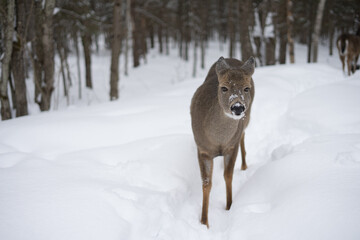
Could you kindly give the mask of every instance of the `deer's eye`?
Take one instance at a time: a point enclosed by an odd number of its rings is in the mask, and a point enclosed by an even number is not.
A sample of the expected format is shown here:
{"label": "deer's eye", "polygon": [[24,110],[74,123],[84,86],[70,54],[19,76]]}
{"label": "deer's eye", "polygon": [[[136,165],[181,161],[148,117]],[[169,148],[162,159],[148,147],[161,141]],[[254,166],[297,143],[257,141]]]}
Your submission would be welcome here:
{"label": "deer's eye", "polygon": [[244,92],[248,93],[250,90],[249,86],[248,88],[247,86],[244,90]]}
{"label": "deer's eye", "polygon": [[222,92],[224,92],[228,91],[228,88],[224,87],[221,87]]}

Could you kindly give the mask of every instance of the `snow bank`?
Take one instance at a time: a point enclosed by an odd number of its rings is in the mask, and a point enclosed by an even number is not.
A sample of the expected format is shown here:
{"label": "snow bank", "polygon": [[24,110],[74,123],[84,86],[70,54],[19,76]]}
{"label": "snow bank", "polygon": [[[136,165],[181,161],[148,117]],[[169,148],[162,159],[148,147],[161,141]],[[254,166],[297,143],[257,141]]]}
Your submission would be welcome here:
{"label": "snow bank", "polygon": [[[220,157],[215,159],[209,214],[210,230],[200,224],[202,194],[196,149],[191,130],[189,108],[192,95],[203,79],[191,79],[165,84],[152,77],[145,79],[148,87],[136,92],[138,81],[123,83],[125,95],[120,101],[92,106],[87,108],[79,107],[1,122],[0,129],[0,239],[14,240],[35,239],[75,239],[246,239],[360,239],[360,204],[360,113],[359,109],[360,95],[359,73],[351,77],[346,77],[341,73],[340,64],[336,67],[329,64],[300,64],[257,68],[254,75],[256,90],[251,119],[246,135],[248,170],[240,171],[241,160],[236,163],[233,185],[233,204],[229,212],[225,210],[225,186],[223,178],[223,163]],[[162,64],[162,57],[157,64]]]}

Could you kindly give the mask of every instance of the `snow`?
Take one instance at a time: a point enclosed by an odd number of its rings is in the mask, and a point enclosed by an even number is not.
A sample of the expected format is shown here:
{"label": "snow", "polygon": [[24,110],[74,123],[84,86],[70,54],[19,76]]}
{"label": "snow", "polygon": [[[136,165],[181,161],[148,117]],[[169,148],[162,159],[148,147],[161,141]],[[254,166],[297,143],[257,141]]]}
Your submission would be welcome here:
{"label": "snow", "polygon": [[239,115],[235,115],[235,113],[230,113],[232,114],[225,112],[224,112],[226,116],[235,120],[239,120],[245,117],[245,113],[243,112]]}
{"label": "snow", "polygon": [[231,96],[230,94],[229,101],[230,102],[231,102],[235,99],[239,97],[238,96],[237,94],[232,94]]}
{"label": "snow", "polygon": [[[195,144],[192,135],[189,110],[191,97],[206,75],[206,70],[199,71],[200,78],[190,78],[192,63],[184,63],[175,56],[159,56],[153,50],[147,65],[135,70],[131,69],[129,78],[120,77],[120,101],[108,102],[108,87],[109,57],[105,51],[94,58],[94,92],[86,92],[82,101],[76,101],[77,90],[73,90],[72,107],[66,107],[65,100],[58,98],[58,111],[38,114],[36,108],[31,104],[32,115],[0,123],[0,239],[14,240],[35,239],[39,240],[118,239],[277,239],[360,239],[360,233],[360,136],[360,91],[359,72],[350,77],[343,75],[337,54],[329,58],[326,46],[320,47],[320,64],[305,64],[304,46],[296,45],[297,63],[257,68],[253,76],[256,91],[252,109],[250,125],[246,131],[247,171],[240,171],[241,161],[239,155],[235,168],[233,184],[233,205],[229,211],[225,210],[225,189],[222,157],[214,159],[213,185],[210,196],[209,217],[210,228],[200,224],[202,196],[200,175]],[[207,55],[207,68],[224,53],[217,49],[218,44],[213,42]]]}

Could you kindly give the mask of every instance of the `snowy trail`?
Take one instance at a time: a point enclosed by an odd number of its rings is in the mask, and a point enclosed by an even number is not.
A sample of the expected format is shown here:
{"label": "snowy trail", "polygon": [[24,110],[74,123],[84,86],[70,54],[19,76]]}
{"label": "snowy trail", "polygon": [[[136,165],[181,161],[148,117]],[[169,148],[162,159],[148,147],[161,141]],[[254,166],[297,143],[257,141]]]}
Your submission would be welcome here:
{"label": "snowy trail", "polygon": [[359,239],[360,205],[360,113],[360,88],[359,73],[351,77],[344,77],[341,71],[327,64],[299,64],[292,65],[257,68],[254,77],[256,91],[250,125],[246,132],[248,170],[240,171],[240,160],[236,164],[233,185],[233,205],[230,211],[225,211],[225,189],[222,158],[215,159],[209,214],[210,230],[200,224],[202,192],[196,151],[191,130],[189,108],[192,95],[203,79],[190,79],[177,84],[160,86],[134,95],[128,94],[121,101],[82,108],[78,108],[27,117],[0,123],[0,239],[213,239]]}

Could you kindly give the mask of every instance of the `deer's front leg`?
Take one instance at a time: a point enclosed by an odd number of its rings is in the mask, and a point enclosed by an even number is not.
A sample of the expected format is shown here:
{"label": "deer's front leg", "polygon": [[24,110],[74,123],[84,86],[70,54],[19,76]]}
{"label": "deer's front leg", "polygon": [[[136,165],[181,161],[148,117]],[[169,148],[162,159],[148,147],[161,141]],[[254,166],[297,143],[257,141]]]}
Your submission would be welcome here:
{"label": "deer's front leg", "polygon": [[237,145],[227,154],[224,157],[224,177],[226,185],[226,197],[227,201],[226,206],[226,210],[229,210],[231,206],[232,202],[232,187],[233,173],[236,160],[238,152],[238,146],[240,145]]}
{"label": "deer's front leg", "polygon": [[205,153],[201,153],[198,149],[198,157],[201,175],[202,180],[203,200],[202,208],[201,223],[208,226],[209,228],[208,219],[209,196],[212,184],[213,159],[212,157]]}

